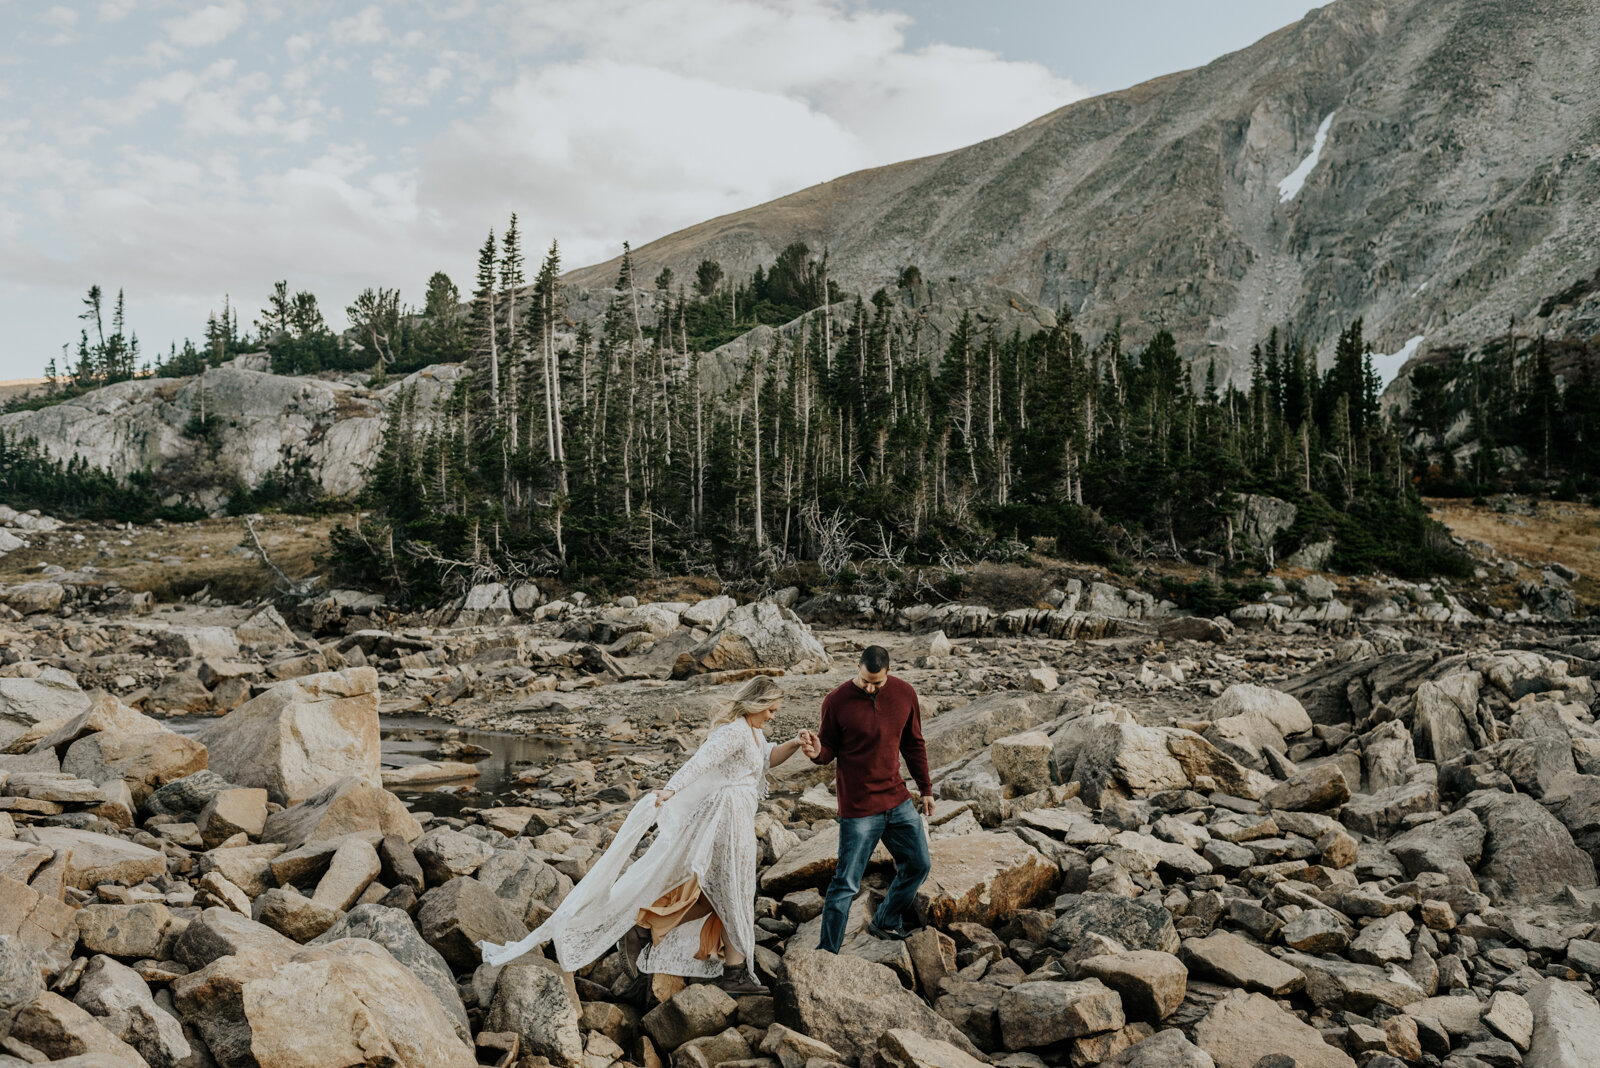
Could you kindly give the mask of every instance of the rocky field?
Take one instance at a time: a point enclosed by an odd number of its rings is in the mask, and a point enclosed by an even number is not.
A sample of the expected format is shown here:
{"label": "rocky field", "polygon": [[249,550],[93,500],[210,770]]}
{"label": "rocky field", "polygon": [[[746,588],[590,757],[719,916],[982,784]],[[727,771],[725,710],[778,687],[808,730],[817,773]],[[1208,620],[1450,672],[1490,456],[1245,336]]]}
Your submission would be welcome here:
{"label": "rocky field", "polygon": [[[735,1065],[739,1068],[1123,1066],[1592,1066],[1600,1048],[1600,883],[1600,735],[1592,711],[1600,638],[1589,622],[1556,622],[1523,604],[1485,619],[1444,587],[1340,584],[1311,572],[1226,619],[1186,617],[1152,596],[1086,577],[1047,591],[1037,606],[1001,611],[977,604],[899,609],[862,599],[799,597],[603,603],[521,587],[480,587],[447,611],[403,617],[372,596],[339,590],[285,603],[162,602],[65,553],[75,529],[7,516],[19,554],[56,542],[73,569],[47,564],[0,592],[0,1065],[166,1066]],[[696,744],[707,711],[753,672],[777,674],[789,697],[771,734],[790,738],[872,641],[894,648],[898,671],[919,688],[938,804],[930,823],[933,870],[916,903],[922,926],[907,943],[878,941],[858,929],[888,882],[887,857],[873,866],[841,958],[814,951],[837,840],[829,771],[791,760],[762,809],[757,969],[773,996],[733,999],[711,985],[631,981],[616,953],[571,976],[538,954],[498,969],[479,964],[474,942],[515,940],[543,919],[594,863],[635,799],[663,782]],[[149,530],[93,549],[144,559]],[[530,735],[545,756],[521,763],[505,747]],[[1569,589],[1578,578],[1547,569],[1536,588]]]}

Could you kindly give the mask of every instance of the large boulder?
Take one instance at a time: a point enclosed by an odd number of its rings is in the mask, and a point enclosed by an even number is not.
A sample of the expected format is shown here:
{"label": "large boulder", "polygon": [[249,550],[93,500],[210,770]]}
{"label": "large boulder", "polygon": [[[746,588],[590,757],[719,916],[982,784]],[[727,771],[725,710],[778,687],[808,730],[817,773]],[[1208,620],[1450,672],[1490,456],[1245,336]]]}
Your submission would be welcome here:
{"label": "large boulder", "polygon": [[957,921],[991,925],[1018,909],[1027,908],[1054,889],[1060,868],[1012,833],[984,832],[934,839],[930,845],[931,872],[917,892],[916,909],[925,922],[944,928]]}
{"label": "large boulder", "polygon": [[262,831],[262,841],[280,843],[292,851],[311,843],[334,841],[353,834],[363,834],[375,841],[392,834],[413,842],[422,834],[420,825],[395,795],[358,777],[349,777],[332,783],[298,804],[269,815]]}
{"label": "large boulder", "polygon": [[1462,807],[1480,817],[1486,833],[1482,861],[1476,874],[1482,887],[1495,901],[1527,905],[1560,894],[1568,885],[1581,890],[1597,886],[1594,859],[1577,847],[1565,827],[1532,797],[1493,790],[1481,790],[1469,796]]}
{"label": "large boulder", "polygon": [[362,938],[377,943],[423,983],[448,1015],[457,1034],[465,1041],[471,1042],[471,1034],[467,1016],[452,974],[443,957],[421,937],[409,916],[403,911],[378,904],[358,905],[324,933],[313,940],[313,944],[331,943],[347,938]]}
{"label": "large boulder", "polygon": [[1042,1048],[1071,1039],[1119,1029],[1124,1025],[1125,1019],[1120,996],[1095,978],[1074,982],[1034,981],[1019,983],[1000,996],[997,1013],[1003,1045],[1010,1050]]}
{"label": "large boulder", "polygon": [[[791,892],[809,887],[823,887],[829,882],[837,866],[839,842],[838,824],[834,821],[811,838],[790,849],[773,865],[761,873],[760,886],[765,893],[780,898]],[[869,870],[880,869],[892,864],[892,858],[880,841],[875,847],[869,861]]]}
{"label": "large boulder", "polygon": [[40,1052],[52,1061],[62,1061],[78,1057],[97,1057],[99,1065],[110,1068],[149,1068],[148,1063],[130,1046],[115,1035],[84,1009],[54,992],[45,991],[20,1012],[13,1023],[10,1037]]}
{"label": "large boulder", "polygon": [[1413,703],[1414,724],[1413,732],[1419,751],[1437,761],[1448,760],[1472,748],[1473,739],[1469,733],[1469,724],[1476,722],[1481,676],[1478,672],[1462,672],[1420,683],[1416,690]]}
{"label": "large boulder", "polygon": [[34,832],[40,844],[54,850],[70,852],[66,876],[68,884],[81,889],[90,890],[102,883],[119,883],[132,886],[150,878],[165,875],[167,871],[166,857],[163,853],[118,837],[75,828],[51,826],[35,828]]}
{"label": "large boulder", "polygon": [[199,917],[191,921],[178,937],[173,948],[173,958],[191,969],[201,969],[224,957],[238,956],[264,963],[285,962],[300,951],[300,946],[276,931],[250,918],[221,907],[212,907],[204,910]]}
{"label": "large boulder", "polygon": [[325,1065],[392,1065],[396,1068],[470,1068],[477,1063],[470,1047],[456,1035],[450,1017],[418,979],[379,945],[363,939],[346,939],[305,949],[269,977],[251,980],[242,986],[242,1009],[251,1031],[250,1053],[262,1068]]}
{"label": "large boulder", "polygon": [[107,1030],[132,1047],[154,1068],[182,1068],[193,1052],[177,1019],[157,1006],[146,982],[132,969],[103,955],[92,958],[79,982],[74,1002],[96,1017]]}
{"label": "large boulder", "polygon": [[380,739],[378,719],[377,672],[368,666],[312,675],[281,682],[200,732],[199,738],[210,751],[210,768],[236,785],[266,788],[272,800],[283,805],[298,802],[341,780],[352,777],[380,786]]}
{"label": "large boulder", "polygon": [[790,610],[767,600],[733,608],[708,637],[679,660],[673,674],[678,677],[701,673],[764,667],[789,667],[805,660],[824,665],[832,661],[809,627]]}
{"label": "large boulder", "polygon": [[1113,940],[1132,950],[1154,950],[1169,954],[1178,952],[1180,942],[1170,911],[1155,900],[1146,897],[1130,898],[1108,893],[1063,894],[1056,902],[1058,915],[1047,934],[1048,943],[1058,948],[1070,949],[1092,933]]}
{"label": "large boulder", "polygon": [[170,732],[169,728],[159,721],[123,704],[111,695],[102,693],[95,696],[87,710],[71,717],[37,742],[31,751],[35,753],[51,750],[62,756],[74,742],[81,738],[100,731],[118,731],[130,734]]}
{"label": "large boulder", "polygon": [[950,1043],[974,1057],[981,1055],[966,1035],[905,988],[894,971],[881,965],[811,949],[792,949],[783,956],[783,968],[775,990],[775,1012],[777,1022],[830,1045],[847,1058],[866,1058],[872,1053],[880,1036],[891,1029],[904,1028]]}
{"label": "large boulder", "polygon": [[17,1015],[43,991],[40,968],[29,948],[16,937],[0,933],[0,1040],[8,1034]]}
{"label": "large boulder", "polygon": [[1177,956],[1152,950],[1139,950],[1130,952],[1093,956],[1078,963],[1079,975],[1097,979],[1120,994],[1125,1011],[1130,1017],[1156,1024],[1169,1015],[1183,1002],[1187,988],[1187,969]]}
{"label": "large boulder", "polygon": [[485,1031],[517,1033],[524,1052],[565,1068],[576,1068],[583,1063],[583,1045],[578,1012],[558,971],[540,960],[524,958],[505,965],[500,971],[484,1025]]}
{"label": "large boulder", "polygon": [[1253,684],[1239,683],[1230,686],[1211,704],[1208,715],[1215,721],[1241,715],[1257,717],[1271,724],[1279,736],[1288,736],[1312,730],[1312,720],[1297,698],[1281,691]]}
{"label": "large boulder", "polygon": [[1194,1028],[1194,1042],[1214,1059],[1216,1068],[1253,1068],[1269,1054],[1284,1054],[1296,1068],[1355,1068],[1356,1063],[1346,1052],[1326,1043],[1319,1032],[1262,994],[1235,990],[1217,1002]]}
{"label": "large boulder", "polygon": [[1555,979],[1545,979],[1527,992],[1526,999],[1534,1014],[1534,1027],[1531,1041],[1522,1060],[1523,1068],[1585,1068],[1595,1063],[1596,1051],[1600,1049],[1600,1007],[1593,995],[1578,984]]}
{"label": "large boulder", "polygon": [[527,934],[527,928],[505,903],[484,885],[469,877],[457,877],[430,891],[422,897],[416,916],[417,925],[422,936],[456,971],[472,971],[482,959],[477,942],[484,941],[500,944],[516,941]]}
{"label": "large boulder", "polygon": [[169,730],[139,733],[105,730],[81,738],[71,744],[62,760],[63,771],[102,785],[118,779],[126,784],[136,804],[141,803],[158,788],[207,768],[208,752],[201,742]]}
{"label": "large boulder", "polygon": [[57,668],[47,668],[35,677],[0,677],[0,750],[41,724],[67,720],[89,710],[91,703],[90,697],[80,689],[74,676]]}
{"label": "large boulder", "polygon": [[1386,847],[1412,877],[1422,872],[1437,872],[1447,875],[1464,886],[1475,889],[1477,885],[1472,871],[1481,861],[1486,834],[1483,824],[1473,811],[1463,808],[1439,819],[1420,824],[1390,840]]}

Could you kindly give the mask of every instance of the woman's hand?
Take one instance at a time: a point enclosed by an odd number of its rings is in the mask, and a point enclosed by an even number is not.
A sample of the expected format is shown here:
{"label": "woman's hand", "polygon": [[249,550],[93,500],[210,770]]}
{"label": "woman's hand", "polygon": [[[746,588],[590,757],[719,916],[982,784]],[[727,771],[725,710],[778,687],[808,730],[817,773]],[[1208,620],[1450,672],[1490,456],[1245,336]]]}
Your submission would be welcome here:
{"label": "woman's hand", "polygon": [[674,795],[674,791],[670,789],[663,789],[656,792],[656,798],[655,803],[658,808]]}
{"label": "woman's hand", "polygon": [[814,759],[821,753],[821,745],[820,740],[816,734],[809,730],[801,730],[797,736],[800,743],[801,751],[809,758]]}

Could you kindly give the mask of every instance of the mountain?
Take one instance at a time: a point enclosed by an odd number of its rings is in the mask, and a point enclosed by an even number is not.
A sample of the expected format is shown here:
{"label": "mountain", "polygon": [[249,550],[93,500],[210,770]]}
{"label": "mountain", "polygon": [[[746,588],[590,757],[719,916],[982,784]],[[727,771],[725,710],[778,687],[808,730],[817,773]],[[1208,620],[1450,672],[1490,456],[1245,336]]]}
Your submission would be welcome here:
{"label": "mountain", "polygon": [[[794,239],[829,252],[830,275],[843,286],[871,292],[914,264],[926,278],[984,281],[1008,287],[1053,309],[1065,306],[1091,335],[1121,321],[1134,345],[1166,326],[1191,362],[1216,357],[1219,374],[1245,379],[1251,346],[1276,324],[1307,338],[1326,364],[1340,326],[1361,315],[1376,350],[1406,356],[1504,331],[1509,321],[1577,336],[1600,334],[1600,304],[1550,301],[1595,276],[1600,253],[1600,6],[1589,0],[1337,0],[1255,44],[1202,67],[1069,105],[1002,136],[956,151],[856,173],[671,234],[633,251],[639,278],[669,267],[686,278],[705,257],[744,277]],[[570,281],[595,288],[613,284],[617,262],[572,271]]]}

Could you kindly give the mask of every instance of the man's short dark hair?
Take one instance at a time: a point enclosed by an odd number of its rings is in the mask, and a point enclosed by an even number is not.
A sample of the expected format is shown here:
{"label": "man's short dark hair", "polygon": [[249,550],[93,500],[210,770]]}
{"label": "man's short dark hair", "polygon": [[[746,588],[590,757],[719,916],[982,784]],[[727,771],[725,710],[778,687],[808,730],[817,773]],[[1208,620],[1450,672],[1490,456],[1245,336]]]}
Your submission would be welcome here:
{"label": "man's short dark hair", "polygon": [[884,646],[872,645],[863,649],[859,660],[860,664],[870,675],[888,669],[891,662],[889,651]]}

